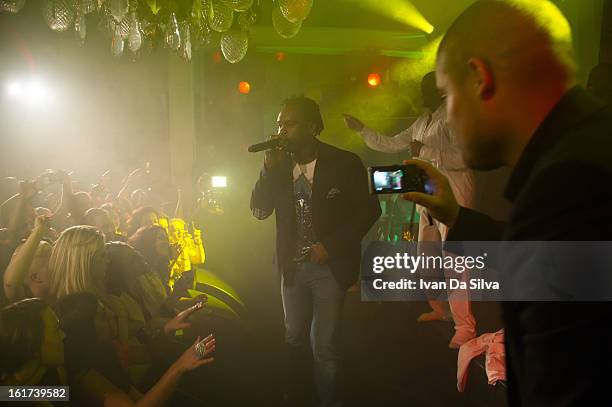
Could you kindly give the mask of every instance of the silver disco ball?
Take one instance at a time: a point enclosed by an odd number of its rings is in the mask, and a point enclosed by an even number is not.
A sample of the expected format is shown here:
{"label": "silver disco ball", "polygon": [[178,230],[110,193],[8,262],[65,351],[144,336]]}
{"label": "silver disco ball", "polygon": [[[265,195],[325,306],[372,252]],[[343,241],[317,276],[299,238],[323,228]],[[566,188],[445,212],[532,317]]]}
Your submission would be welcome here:
{"label": "silver disco ball", "polygon": [[66,31],[73,23],[75,17],[75,13],[67,0],[44,0],[43,5],[43,16],[47,24],[52,30],[60,32]]}
{"label": "silver disco ball", "polygon": [[236,63],[242,60],[246,54],[248,49],[248,35],[246,32],[238,30],[233,30],[223,34],[221,38],[221,50],[226,60],[231,63]]}
{"label": "silver disco ball", "polygon": [[25,0],[0,0],[0,12],[4,12],[17,13],[22,9],[25,3]]}
{"label": "silver disco ball", "polygon": [[272,19],[273,25],[277,33],[282,37],[288,39],[294,37],[299,31],[303,22],[299,20],[295,23],[288,21],[284,16],[277,4],[273,9],[272,15]]}
{"label": "silver disco ball", "polygon": [[233,10],[222,0],[213,0],[211,4],[209,15],[209,25],[211,29],[215,31],[222,32],[228,31],[231,27],[233,23]]}
{"label": "silver disco ball", "polygon": [[296,23],[305,20],[308,16],[311,10],[313,4],[313,0],[278,0],[278,3],[283,14],[286,19],[291,22]]}
{"label": "silver disco ball", "polygon": [[223,0],[231,9],[235,11],[242,12],[248,10],[253,4],[253,0]]}

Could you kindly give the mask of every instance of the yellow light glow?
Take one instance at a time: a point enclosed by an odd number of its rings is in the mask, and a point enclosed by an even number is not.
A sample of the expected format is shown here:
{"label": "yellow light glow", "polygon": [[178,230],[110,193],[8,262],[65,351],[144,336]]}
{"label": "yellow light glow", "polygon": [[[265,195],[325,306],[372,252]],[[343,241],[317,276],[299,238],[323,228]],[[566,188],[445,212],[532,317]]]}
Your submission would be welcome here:
{"label": "yellow light glow", "polygon": [[[400,84],[411,83],[420,83],[421,78],[428,72],[435,70],[436,54],[442,38],[442,34],[428,42],[421,50],[424,58],[416,59],[404,59],[399,61],[392,66],[390,70],[390,75],[391,79],[400,83]],[[417,92],[421,92],[419,86],[415,87]]]}
{"label": "yellow light glow", "polygon": [[416,28],[428,34],[433,32],[434,28],[410,1],[406,0],[391,0],[387,1],[373,0],[350,0],[352,5],[356,4],[375,13],[382,15],[395,20],[399,22]]}

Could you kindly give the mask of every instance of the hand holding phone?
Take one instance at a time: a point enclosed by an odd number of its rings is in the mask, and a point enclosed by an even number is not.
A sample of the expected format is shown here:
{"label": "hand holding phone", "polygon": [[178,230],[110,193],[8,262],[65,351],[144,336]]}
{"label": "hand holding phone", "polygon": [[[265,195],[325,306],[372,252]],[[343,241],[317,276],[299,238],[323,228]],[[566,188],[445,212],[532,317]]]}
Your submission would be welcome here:
{"label": "hand holding phone", "polygon": [[393,165],[389,166],[377,166],[368,168],[370,192],[372,194],[386,194],[414,192],[428,193],[426,185],[427,177],[424,171],[415,165]]}

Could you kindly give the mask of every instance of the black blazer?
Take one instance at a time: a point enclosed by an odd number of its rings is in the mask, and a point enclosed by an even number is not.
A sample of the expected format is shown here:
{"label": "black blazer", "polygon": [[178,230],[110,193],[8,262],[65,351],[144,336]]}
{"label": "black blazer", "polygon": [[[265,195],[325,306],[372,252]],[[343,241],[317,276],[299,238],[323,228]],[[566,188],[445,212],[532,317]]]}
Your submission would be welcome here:
{"label": "black blazer", "polygon": [[[484,215],[462,207],[455,226],[449,231],[448,240],[572,241],[612,241],[612,111],[578,87],[568,92],[542,123],[524,150],[507,184],[505,196],[514,203],[510,220],[506,223],[496,222]],[[564,405],[595,405],[608,398],[612,363],[612,302],[505,302],[502,306],[506,337],[506,354],[510,405],[557,406]],[[589,270],[587,263],[582,271],[587,279]]]}
{"label": "black blazer", "polygon": [[[361,252],[361,240],[382,213],[377,197],[369,194],[366,169],[357,155],[318,141],[318,155],[315,169],[312,195],[313,225],[317,239],[322,243],[329,253],[329,266],[341,287],[348,288],[355,282],[359,271]],[[285,160],[268,171],[264,167],[251,195],[251,210],[258,219],[264,219],[276,212],[276,244],[277,264],[280,272],[286,273],[292,266],[291,260],[295,256],[297,235],[293,183],[293,161]]]}

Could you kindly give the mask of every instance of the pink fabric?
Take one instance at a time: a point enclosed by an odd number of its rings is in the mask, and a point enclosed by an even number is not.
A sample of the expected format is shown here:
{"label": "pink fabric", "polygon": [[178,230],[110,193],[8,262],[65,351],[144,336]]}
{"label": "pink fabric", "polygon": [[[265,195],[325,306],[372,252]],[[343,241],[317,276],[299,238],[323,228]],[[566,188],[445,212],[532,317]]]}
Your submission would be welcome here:
{"label": "pink fabric", "polygon": [[504,331],[502,329],[494,333],[487,333],[482,335],[467,342],[460,347],[458,355],[457,382],[457,387],[459,392],[463,392],[465,388],[467,380],[469,363],[476,357],[486,352],[486,359],[485,366],[489,384],[493,386],[497,381],[506,379],[504,339]]}

